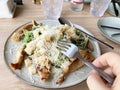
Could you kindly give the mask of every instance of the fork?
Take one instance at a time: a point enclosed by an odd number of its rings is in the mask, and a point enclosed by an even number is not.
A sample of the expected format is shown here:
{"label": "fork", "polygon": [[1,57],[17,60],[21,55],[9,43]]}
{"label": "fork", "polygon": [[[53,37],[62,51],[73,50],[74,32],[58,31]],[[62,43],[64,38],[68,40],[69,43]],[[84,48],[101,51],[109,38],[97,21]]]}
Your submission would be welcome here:
{"label": "fork", "polygon": [[87,66],[91,69],[92,69],[98,72],[100,76],[110,84],[112,85],[114,81],[114,78],[113,78],[99,68],[94,65],[80,56],[79,52],[79,48],[74,44],[73,45],[70,41],[64,40],[59,40],[57,43],[57,49],[62,53],[65,55],[70,58],[77,58],[81,61]]}

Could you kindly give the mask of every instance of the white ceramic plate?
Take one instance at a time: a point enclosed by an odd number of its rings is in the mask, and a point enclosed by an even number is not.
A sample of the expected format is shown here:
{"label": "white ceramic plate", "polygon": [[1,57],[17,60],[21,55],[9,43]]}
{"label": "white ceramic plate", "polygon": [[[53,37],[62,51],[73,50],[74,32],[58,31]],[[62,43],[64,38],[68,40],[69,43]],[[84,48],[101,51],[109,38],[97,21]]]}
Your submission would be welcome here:
{"label": "white ceramic plate", "polygon": [[[15,51],[14,47],[19,47],[20,43],[13,42],[10,38],[12,34],[18,30],[20,28],[25,25],[25,24],[19,27],[9,36],[7,41],[6,42],[4,49],[4,53],[5,61],[10,70],[19,78],[29,84],[35,86],[45,88],[60,88],[69,87],[77,84],[85,80],[88,76],[91,70],[88,67],[84,66],[80,69],[74,72],[69,74],[64,82],[60,85],[59,86],[55,84],[55,81],[44,82],[40,81],[39,76],[37,75],[32,75],[34,76],[29,75],[29,73],[27,69],[28,68],[23,67],[22,70],[20,70],[12,71],[10,67],[9,66],[10,63],[13,62],[14,58],[15,60],[16,50]],[[48,20],[39,20],[36,22],[40,22],[46,24],[50,26],[56,26],[60,25],[58,21]],[[92,43],[94,47],[94,51],[93,53],[95,57],[98,57],[100,54],[100,49],[98,43],[96,41],[92,41]],[[77,25],[75,26],[89,33],[87,30],[80,26]]]}
{"label": "white ceramic plate", "polygon": [[[120,30],[116,29],[114,29],[102,27],[100,26],[102,25],[114,27],[120,28],[120,18],[114,17],[105,17],[100,19],[99,19],[98,23],[97,23],[100,31],[104,36],[116,43],[120,44],[120,33],[119,35],[120,31]],[[118,32],[118,36],[117,34]],[[117,35],[114,35],[115,34]]]}
{"label": "white ceramic plate", "polygon": [[[115,13],[113,6],[113,3],[109,3],[111,4],[108,6],[107,12],[114,16],[116,16]],[[118,17],[119,16],[120,18],[120,6],[116,3],[115,2],[116,6],[117,9],[119,13]]]}

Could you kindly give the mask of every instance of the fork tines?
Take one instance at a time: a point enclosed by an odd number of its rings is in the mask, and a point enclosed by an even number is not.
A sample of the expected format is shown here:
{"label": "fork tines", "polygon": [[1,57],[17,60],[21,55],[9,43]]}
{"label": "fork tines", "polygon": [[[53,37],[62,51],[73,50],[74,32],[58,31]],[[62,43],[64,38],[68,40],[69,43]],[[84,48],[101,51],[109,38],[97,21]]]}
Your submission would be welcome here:
{"label": "fork tines", "polygon": [[67,50],[67,48],[68,50],[70,46],[71,48],[70,41],[69,41],[65,39],[61,39],[63,40],[59,40],[57,43],[57,49],[61,51],[65,51],[66,53]]}

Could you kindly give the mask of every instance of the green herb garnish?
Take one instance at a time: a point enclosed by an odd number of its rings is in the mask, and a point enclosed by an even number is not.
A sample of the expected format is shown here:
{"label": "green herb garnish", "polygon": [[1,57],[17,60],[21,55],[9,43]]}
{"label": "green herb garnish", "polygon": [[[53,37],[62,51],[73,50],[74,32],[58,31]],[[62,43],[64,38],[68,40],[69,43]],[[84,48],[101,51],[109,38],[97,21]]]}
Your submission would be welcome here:
{"label": "green herb garnish", "polygon": [[32,32],[28,31],[29,30],[24,30],[24,37],[23,41],[24,43],[28,43],[33,40],[34,37]]}
{"label": "green herb garnish", "polygon": [[84,35],[79,32],[81,31],[76,30],[76,34],[79,38],[80,39],[75,39],[71,40],[72,43],[76,45],[80,48],[84,50],[88,49],[87,45],[89,40],[88,37],[82,36]]}
{"label": "green herb garnish", "polygon": [[61,65],[67,61],[70,61],[68,60],[70,59],[61,53],[59,53],[59,55],[57,59],[57,60],[54,61],[53,65],[57,68],[62,68]]}
{"label": "green herb garnish", "polygon": [[34,30],[38,28],[40,28],[40,26],[39,25],[35,26],[37,25],[33,25],[32,28],[32,30]]}

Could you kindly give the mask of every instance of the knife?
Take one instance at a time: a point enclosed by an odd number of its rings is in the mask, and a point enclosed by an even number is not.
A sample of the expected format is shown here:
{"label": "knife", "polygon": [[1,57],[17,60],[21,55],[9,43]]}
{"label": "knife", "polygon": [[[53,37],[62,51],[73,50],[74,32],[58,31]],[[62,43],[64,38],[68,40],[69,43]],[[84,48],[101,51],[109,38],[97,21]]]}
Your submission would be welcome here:
{"label": "knife", "polygon": [[120,30],[120,28],[119,27],[115,27],[104,25],[100,25],[101,27],[114,29],[119,30]]}
{"label": "knife", "polygon": [[112,0],[114,11],[116,16],[120,15],[119,14],[118,9],[117,9],[115,0]]}
{"label": "knife", "polygon": [[93,39],[106,46],[112,49],[114,49],[114,47],[102,41],[91,35],[83,31],[78,28],[75,27],[74,24],[62,17],[61,17],[57,20],[61,23],[59,24],[64,24],[62,25],[66,24],[72,27],[74,27],[79,30],[83,33],[87,35],[88,37],[89,35],[89,38]]}

